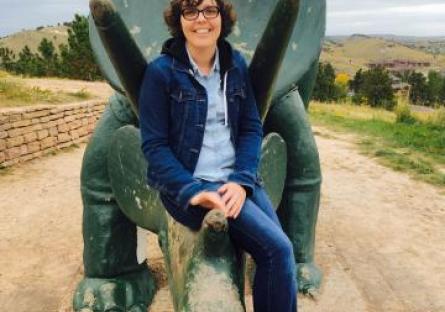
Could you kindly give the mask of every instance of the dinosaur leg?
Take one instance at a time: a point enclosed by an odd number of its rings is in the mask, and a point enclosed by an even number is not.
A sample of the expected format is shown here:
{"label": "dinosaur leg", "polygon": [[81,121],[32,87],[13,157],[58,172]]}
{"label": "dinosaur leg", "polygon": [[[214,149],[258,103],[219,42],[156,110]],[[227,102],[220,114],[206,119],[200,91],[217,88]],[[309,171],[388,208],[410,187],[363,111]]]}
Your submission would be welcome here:
{"label": "dinosaur leg", "polygon": [[293,91],[274,104],[269,113],[265,125],[266,132],[278,132],[287,144],[287,175],[282,200],[278,209],[277,213],[284,230],[293,244],[295,257],[298,269],[299,290],[305,292],[319,288],[322,276],[321,272],[314,263],[315,228],[318,214],[320,193],[321,175],[318,152],[304,106],[298,91]]}
{"label": "dinosaur leg", "polygon": [[84,156],[81,177],[81,190],[84,209],[83,216],[84,257],[85,278],[78,287],[74,296],[74,307],[76,311],[146,311],[154,293],[154,281],[143,258],[138,261],[136,253],[137,241],[136,226],[124,216],[116,201],[111,188],[107,163],[109,146],[113,133],[122,126],[136,122],[129,109],[122,98],[115,96],[110,102],[97,125]]}

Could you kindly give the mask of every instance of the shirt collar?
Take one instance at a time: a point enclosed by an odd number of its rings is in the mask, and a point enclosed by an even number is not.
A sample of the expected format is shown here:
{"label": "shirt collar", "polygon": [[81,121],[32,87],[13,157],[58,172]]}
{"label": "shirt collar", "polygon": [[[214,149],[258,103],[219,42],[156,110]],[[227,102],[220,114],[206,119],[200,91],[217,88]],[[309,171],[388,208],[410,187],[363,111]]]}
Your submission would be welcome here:
{"label": "shirt collar", "polygon": [[[208,75],[207,76],[211,76],[212,75],[220,70],[219,53],[218,47],[216,47],[215,57],[213,65]],[[199,69],[199,68],[196,63],[195,63],[188,50],[186,46],[186,50],[191,66],[192,66],[194,75],[198,75],[202,77],[205,77],[206,75],[203,74]]]}

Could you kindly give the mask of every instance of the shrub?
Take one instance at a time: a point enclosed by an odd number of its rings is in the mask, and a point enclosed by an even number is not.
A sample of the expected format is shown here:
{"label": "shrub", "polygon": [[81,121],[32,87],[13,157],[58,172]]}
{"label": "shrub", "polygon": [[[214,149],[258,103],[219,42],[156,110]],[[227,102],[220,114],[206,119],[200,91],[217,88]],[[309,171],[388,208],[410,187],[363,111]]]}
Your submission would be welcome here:
{"label": "shrub", "polygon": [[373,107],[380,107],[384,108],[388,110],[393,110],[396,104],[392,87],[392,82],[388,72],[384,68],[380,67],[376,67],[369,70],[363,73],[363,84],[360,91],[367,100],[367,104]]}
{"label": "shrub", "polygon": [[346,96],[347,90],[345,90],[346,86],[344,87],[340,84],[335,82],[336,76],[334,67],[329,63],[319,63],[319,69],[313,93],[313,98],[318,101],[323,102],[337,101],[345,98]]}
{"label": "shrub", "polygon": [[404,101],[399,99],[398,103],[395,109],[396,118],[396,122],[399,123],[410,124],[414,124],[416,121],[415,117],[411,114],[411,110],[409,105],[408,103]]}
{"label": "shrub", "polygon": [[389,110],[393,110],[396,104],[394,97],[394,92],[392,88],[392,81],[387,71],[381,67],[377,67],[364,71],[361,70],[357,71],[353,79],[349,81],[349,86],[354,93],[352,100],[353,103],[358,104],[366,104],[374,107],[383,108]]}
{"label": "shrub", "polygon": [[69,92],[68,95],[70,95],[74,97],[76,97],[80,99],[85,100],[90,98],[93,96],[84,88],[81,89],[81,90],[74,92]]}
{"label": "shrub", "polygon": [[435,111],[434,114],[430,117],[428,121],[429,123],[439,127],[445,128],[445,107],[441,107]]}

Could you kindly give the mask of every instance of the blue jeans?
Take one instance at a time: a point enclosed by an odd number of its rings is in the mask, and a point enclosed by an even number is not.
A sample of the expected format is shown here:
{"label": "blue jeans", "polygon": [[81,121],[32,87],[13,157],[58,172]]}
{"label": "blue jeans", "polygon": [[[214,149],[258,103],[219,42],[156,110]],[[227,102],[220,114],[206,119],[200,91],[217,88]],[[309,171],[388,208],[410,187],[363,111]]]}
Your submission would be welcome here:
{"label": "blue jeans", "polygon": [[[296,271],[292,244],[283,231],[269,198],[263,187],[255,183],[255,188],[252,196],[246,199],[239,215],[236,219],[228,218],[230,236],[234,244],[251,255],[256,265],[256,270],[253,288],[254,312],[297,312],[297,298]],[[216,191],[223,183],[205,181],[205,190]],[[199,209],[205,208],[195,207]]]}

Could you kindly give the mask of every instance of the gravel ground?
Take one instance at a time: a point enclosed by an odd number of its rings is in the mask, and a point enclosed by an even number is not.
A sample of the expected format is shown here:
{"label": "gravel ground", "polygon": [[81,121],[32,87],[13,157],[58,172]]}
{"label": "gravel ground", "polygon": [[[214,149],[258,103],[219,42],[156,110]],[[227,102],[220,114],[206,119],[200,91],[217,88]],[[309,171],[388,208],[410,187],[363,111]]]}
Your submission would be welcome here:
{"label": "gravel ground", "polygon": [[[348,312],[373,311],[436,312],[445,311],[445,248],[445,196],[442,190],[411,179],[405,174],[392,171],[378,164],[373,160],[360,154],[354,144],[354,137],[331,132],[317,127],[315,131],[322,162],[324,181],[317,233],[316,258],[325,275],[321,290],[315,298],[299,297],[300,311],[344,311]],[[73,149],[26,163],[0,174],[0,255],[0,303],[4,311],[26,312],[41,311],[69,311],[73,290],[82,275],[82,249],[81,220],[82,210],[79,187],[79,171],[85,146]],[[164,274],[162,259],[154,234],[149,234],[148,247],[149,263]],[[150,312],[172,311],[168,289],[164,286],[158,293]]]}

